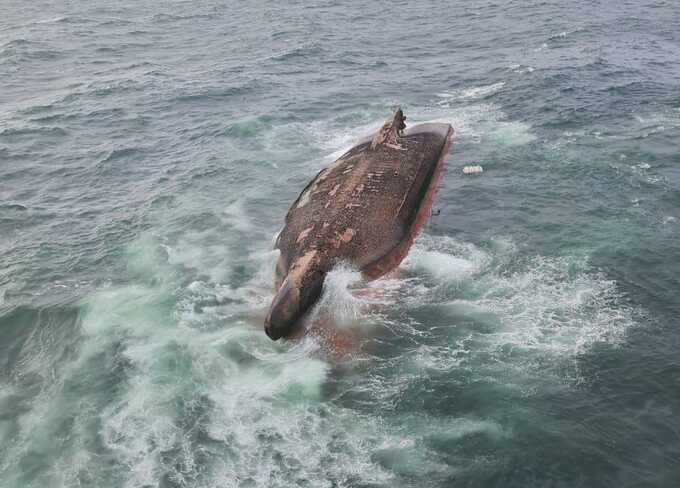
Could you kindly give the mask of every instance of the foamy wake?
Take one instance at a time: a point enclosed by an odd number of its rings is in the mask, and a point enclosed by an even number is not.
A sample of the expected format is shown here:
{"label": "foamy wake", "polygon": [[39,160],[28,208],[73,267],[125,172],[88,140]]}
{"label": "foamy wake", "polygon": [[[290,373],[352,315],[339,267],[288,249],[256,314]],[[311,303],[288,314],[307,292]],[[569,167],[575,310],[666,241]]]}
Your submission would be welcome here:
{"label": "foamy wake", "polygon": [[[408,396],[409,389],[432,376],[464,371],[481,381],[498,381],[505,388],[517,387],[529,393],[544,381],[578,381],[577,369],[566,367],[596,344],[618,345],[634,322],[632,310],[626,306],[614,282],[589,267],[585,258],[524,256],[511,241],[499,239],[481,246],[426,234],[418,240],[399,272],[385,279],[365,284],[356,271],[342,266],[330,274],[314,317],[333,316],[339,325],[364,332],[361,353],[341,360],[348,372],[339,376],[317,337],[309,337],[297,342],[271,342],[261,331],[261,320],[273,292],[270,281],[277,254],[259,249],[249,251],[250,279],[236,287],[211,278],[209,271],[216,265],[214,254],[189,251],[197,242],[184,239],[162,247],[154,238],[145,238],[131,245],[130,267],[142,277],[138,283],[104,289],[87,300],[81,326],[83,337],[76,355],[22,416],[18,434],[3,467],[5,472],[70,419],[68,434],[42,454],[53,466],[45,482],[72,486],[85,476],[100,483],[116,478],[126,487],[156,486],[164,479],[178,486],[287,486],[298,483],[320,486],[393,483],[396,475],[427,471],[447,472],[450,467],[430,455],[421,440],[445,434],[454,439],[476,434],[497,438],[509,435],[497,422],[481,419],[406,419],[409,429],[385,423],[378,412],[397,408]],[[394,340],[399,354],[377,357],[372,345]],[[333,395],[370,405],[375,414],[360,414]],[[105,396],[98,387],[107,384]],[[188,269],[195,278],[186,280]]]}
{"label": "foamy wake", "polygon": [[[616,347],[636,321],[613,280],[589,267],[587,257],[526,255],[509,239],[496,239],[480,245],[445,237],[421,236],[398,271],[383,279],[365,284],[355,270],[341,266],[328,275],[322,298],[310,316],[314,319],[332,318],[338,327],[359,331],[358,352],[338,359],[327,355],[320,338],[311,336],[296,342],[272,342],[262,333],[262,319],[273,294],[271,281],[277,256],[266,239],[257,245],[245,238],[253,232],[241,202],[216,210],[218,228],[186,233],[172,241],[148,235],[131,244],[127,258],[131,283],[104,288],[83,301],[79,344],[58,371],[47,367],[52,358],[28,344],[26,374],[47,369],[54,376],[21,416],[0,468],[21,486],[17,468],[24,456],[37,452],[50,468],[42,479],[47,486],[107,485],[138,486],[340,486],[376,484],[390,486],[397,476],[430,471],[454,476],[449,465],[430,453],[423,440],[436,435],[456,439],[476,434],[496,438],[513,435],[495,421],[476,418],[400,418],[394,423],[386,422],[381,413],[399,411],[415,384],[463,370],[472,381],[491,382],[530,393],[544,383],[580,381],[577,359],[597,345]],[[471,138],[485,119],[499,117],[495,107],[481,105],[459,109],[437,107],[413,110],[412,118],[453,120],[463,137]]]}
{"label": "foamy wake", "polygon": [[[358,332],[357,349],[341,359],[327,353],[322,337],[310,336],[296,342],[271,342],[262,332],[262,320],[273,293],[271,282],[277,254],[266,249],[270,243],[241,250],[243,236],[250,232],[242,204],[233,204],[222,211],[221,222],[236,235],[223,229],[185,236],[173,243],[164,242],[167,260],[159,262],[142,248],[159,245],[151,239],[137,247],[140,276],[155,276],[150,285],[115,288],[91,297],[83,323],[85,342],[73,371],[94,365],[97,357],[107,353],[120,364],[112,399],[91,413],[97,420],[103,453],[126,486],[156,486],[162,478],[180,486],[309,486],[392,485],[398,476],[420,472],[455,473],[425,447],[424,438],[446,435],[452,440],[480,434],[495,439],[513,435],[493,420],[464,418],[451,419],[405,418],[409,428],[386,422],[380,412],[393,412],[407,399],[410,389],[431,377],[465,371],[473,381],[492,382],[529,392],[544,382],[578,382],[578,357],[600,343],[615,348],[635,321],[614,282],[589,267],[587,259],[579,256],[548,257],[524,255],[512,241],[499,239],[476,245],[445,237],[421,236],[398,272],[372,283],[364,283],[355,269],[340,266],[328,275],[322,298],[310,315],[309,321],[332,319],[334,327]],[[479,100],[503,88],[501,84],[460,94],[465,104],[452,99],[427,107],[405,107],[410,123],[443,120],[453,124],[461,141],[472,143],[485,139],[495,144],[523,144],[533,139],[529,125],[507,119],[499,108]],[[386,112],[377,109],[312,123],[276,127],[274,140],[284,132],[290,140],[310,145],[334,159],[357,139],[380,127]],[[379,352],[386,347],[393,352],[385,356]],[[61,395],[55,391],[48,404]]]}
{"label": "foamy wake", "polygon": [[[522,388],[532,389],[541,381],[581,381],[578,357],[587,353],[596,343],[615,347],[625,339],[626,331],[635,324],[636,311],[629,306],[614,281],[589,266],[585,256],[546,257],[542,256],[523,256],[511,241],[495,240],[483,247],[458,242],[450,238],[423,236],[417,243],[403,267],[420,277],[415,283],[414,295],[420,296],[420,307],[426,307],[437,318],[433,327],[422,318],[410,327],[420,335],[436,340],[436,344],[426,343],[412,349],[409,356],[415,370],[453,371],[457,368],[469,369],[476,375],[508,382],[507,374]],[[418,310],[419,304],[409,303],[409,308]]]}

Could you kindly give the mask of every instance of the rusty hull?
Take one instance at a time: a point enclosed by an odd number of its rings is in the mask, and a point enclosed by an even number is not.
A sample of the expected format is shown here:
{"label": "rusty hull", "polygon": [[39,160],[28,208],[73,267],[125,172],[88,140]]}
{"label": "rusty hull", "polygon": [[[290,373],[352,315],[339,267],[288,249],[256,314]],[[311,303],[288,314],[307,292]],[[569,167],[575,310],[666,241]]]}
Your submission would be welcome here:
{"label": "rusty hull", "polygon": [[404,118],[398,120],[388,121],[376,135],[362,140],[331,165],[318,173],[297,198],[286,215],[285,224],[277,239],[275,247],[281,252],[277,265],[275,283],[278,290],[265,321],[266,334],[274,340],[290,335],[299,319],[319,299],[326,274],[337,262],[346,262],[359,269],[367,279],[375,279],[397,267],[403,259],[427,219],[448,152],[453,130],[449,124],[435,123],[417,125],[400,134]]}

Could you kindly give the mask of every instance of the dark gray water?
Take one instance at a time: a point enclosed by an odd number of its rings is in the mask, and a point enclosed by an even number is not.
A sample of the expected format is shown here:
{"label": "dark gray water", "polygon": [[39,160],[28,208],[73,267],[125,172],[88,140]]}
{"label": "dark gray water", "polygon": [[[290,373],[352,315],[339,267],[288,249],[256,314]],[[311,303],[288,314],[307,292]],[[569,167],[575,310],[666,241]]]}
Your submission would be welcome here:
{"label": "dark gray water", "polygon": [[[576,2],[304,2],[24,2],[5,0],[0,9],[0,487],[673,487],[680,486],[680,149],[680,9],[674,1]],[[272,295],[273,239],[288,207],[307,181],[357,139],[376,128],[400,104],[411,122],[447,121],[457,130],[434,217],[395,277],[366,287],[349,268],[333,272],[317,314],[332,318],[352,343],[339,354],[318,339],[273,343],[262,332],[262,319]],[[466,164],[483,164],[484,175],[462,176]]]}

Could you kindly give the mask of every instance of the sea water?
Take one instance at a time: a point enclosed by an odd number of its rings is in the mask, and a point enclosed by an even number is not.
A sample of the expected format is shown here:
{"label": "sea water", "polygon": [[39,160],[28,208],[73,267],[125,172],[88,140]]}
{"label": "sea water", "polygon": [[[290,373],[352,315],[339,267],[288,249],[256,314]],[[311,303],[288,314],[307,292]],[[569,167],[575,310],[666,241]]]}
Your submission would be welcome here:
{"label": "sea water", "polygon": [[[0,12],[0,487],[672,487],[680,485],[680,243],[680,11],[675,1],[573,2],[402,2],[121,1],[25,2],[6,0]],[[263,332],[262,322],[273,295],[274,241],[288,207],[312,176],[385,121],[401,105],[409,124],[432,121],[450,122],[456,131],[432,218],[398,271],[369,285],[348,265],[332,272],[313,318],[334,324],[340,342],[313,335],[294,341],[271,342]],[[483,175],[462,175],[467,165],[482,165]]]}

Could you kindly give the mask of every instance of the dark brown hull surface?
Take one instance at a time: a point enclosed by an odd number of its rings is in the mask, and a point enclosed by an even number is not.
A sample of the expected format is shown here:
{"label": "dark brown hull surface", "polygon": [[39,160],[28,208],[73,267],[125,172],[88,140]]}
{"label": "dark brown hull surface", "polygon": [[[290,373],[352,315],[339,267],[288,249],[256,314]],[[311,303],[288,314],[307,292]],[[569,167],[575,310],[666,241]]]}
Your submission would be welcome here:
{"label": "dark brown hull surface", "polygon": [[289,334],[293,324],[319,297],[325,275],[336,263],[345,262],[357,268],[369,279],[375,279],[397,267],[404,258],[427,218],[443,168],[453,131],[449,124],[421,124],[413,127],[389,143],[376,143],[376,138],[361,141],[331,165],[317,174],[291,206],[275,245],[281,252],[277,267],[276,285],[279,291],[272,305],[265,324],[268,335],[274,339]]}

